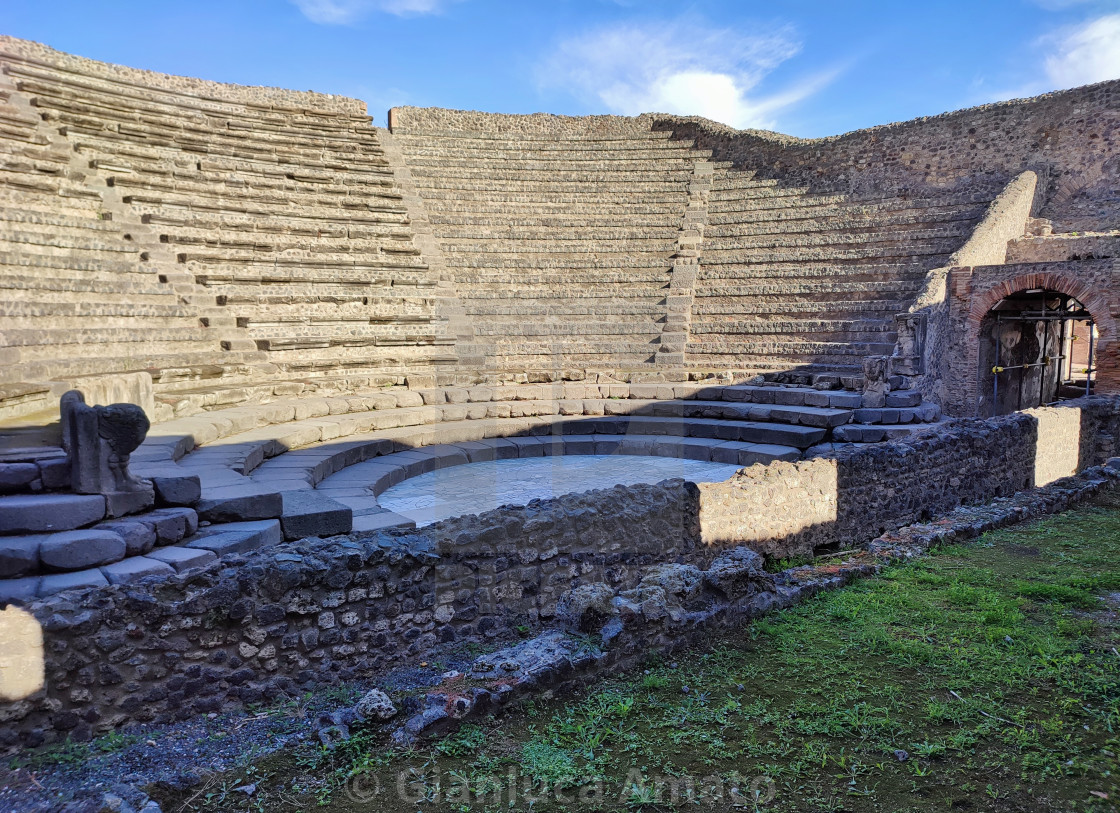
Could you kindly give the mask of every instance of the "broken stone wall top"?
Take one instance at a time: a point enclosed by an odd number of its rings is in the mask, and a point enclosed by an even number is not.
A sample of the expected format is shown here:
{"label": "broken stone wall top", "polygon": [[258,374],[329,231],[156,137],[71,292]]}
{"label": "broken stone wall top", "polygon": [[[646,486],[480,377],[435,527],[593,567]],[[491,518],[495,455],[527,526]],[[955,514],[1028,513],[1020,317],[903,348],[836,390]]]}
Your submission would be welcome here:
{"label": "broken stone wall top", "polygon": [[366,116],[366,104],[359,100],[337,95],[272,87],[240,85],[166,74],[98,61],[58,51],[40,43],[0,34],[0,52],[5,54],[84,76],[196,97],[201,100],[228,102],[270,109],[310,110],[361,116]]}

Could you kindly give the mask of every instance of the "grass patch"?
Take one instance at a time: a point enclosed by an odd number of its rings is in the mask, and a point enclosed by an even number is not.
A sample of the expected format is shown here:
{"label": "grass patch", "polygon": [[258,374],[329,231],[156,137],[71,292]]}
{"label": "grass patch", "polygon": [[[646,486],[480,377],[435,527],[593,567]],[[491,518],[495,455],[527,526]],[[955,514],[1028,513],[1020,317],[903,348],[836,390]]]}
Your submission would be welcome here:
{"label": "grass patch", "polygon": [[[296,812],[320,803],[335,813],[358,811],[528,810],[539,811],[612,810],[937,811],[1116,811],[1120,797],[1120,607],[1120,501],[1103,497],[1097,505],[986,535],[972,545],[947,548],[764,619],[699,649],[595,685],[584,697],[535,701],[502,718],[466,727],[440,743],[401,753],[359,737],[332,753],[314,750],[278,755],[269,773],[285,779],[260,785],[253,809]],[[347,787],[356,775],[382,789],[376,800],[358,801]],[[396,789],[401,777],[428,794],[402,800]],[[245,809],[251,804],[226,796],[221,810]],[[195,800],[188,809],[218,810]]]}

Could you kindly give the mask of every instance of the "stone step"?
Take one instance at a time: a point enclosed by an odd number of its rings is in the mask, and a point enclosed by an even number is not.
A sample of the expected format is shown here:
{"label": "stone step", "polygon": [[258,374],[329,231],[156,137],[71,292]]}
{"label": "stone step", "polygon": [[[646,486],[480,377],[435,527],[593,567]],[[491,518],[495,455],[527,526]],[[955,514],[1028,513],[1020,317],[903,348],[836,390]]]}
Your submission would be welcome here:
{"label": "stone step", "polygon": [[0,298],[0,316],[5,318],[5,325],[14,328],[28,328],[44,324],[43,320],[48,319],[54,328],[79,328],[87,326],[92,317],[103,327],[119,328],[131,326],[138,327],[135,319],[145,319],[182,322],[187,319],[197,328],[198,322],[195,309],[173,304],[124,304],[117,301],[89,302],[70,302],[38,301],[34,299],[11,300]]}
{"label": "stone step", "polygon": [[841,262],[808,262],[779,264],[755,263],[721,263],[711,262],[702,257],[699,280],[708,283],[720,280],[748,281],[755,279],[842,278],[865,278],[871,281],[887,282],[898,279],[913,280],[924,278],[929,269],[930,263],[926,257],[913,257],[891,262],[861,261]]}
{"label": "stone step", "polygon": [[103,240],[69,232],[58,232],[24,231],[6,228],[0,222],[0,252],[17,252],[75,251],[105,253],[113,257],[139,254],[139,247],[122,239],[118,241]]}
{"label": "stone step", "polygon": [[522,226],[510,219],[498,220],[488,227],[474,226],[445,226],[439,230],[441,241],[501,240],[529,247],[540,244],[594,241],[639,240],[659,240],[676,242],[680,231],[679,217],[676,222],[657,224],[646,221],[639,223],[613,227],[560,227]]}
{"label": "stone step", "polygon": [[488,221],[494,216],[524,218],[556,218],[560,221],[589,219],[613,219],[631,223],[637,215],[658,218],[679,218],[683,210],[682,200],[677,196],[659,201],[638,202],[631,199],[618,200],[592,196],[585,199],[567,200],[562,196],[540,200],[530,199],[529,196],[504,194],[493,197],[467,192],[443,195],[439,190],[425,190],[424,196],[432,223],[442,222],[445,218],[452,222],[459,218],[479,218]]}
{"label": "stone step", "polygon": [[860,198],[846,197],[839,201],[819,202],[810,197],[799,199],[778,199],[795,205],[764,208],[760,206],[746,209],[728,209],[726,203],[710,202],[708,220],[710,230],[724,227],[767,228],[788,228],[806,220],[829,222],[834,220],[852,222],[866,218],[882,222],[885,218],[927,215],[929,220],[982,217],[989,202],[988,196],[972,193],[921,199],[887,196],[872,198]]}
{"label": "stone step", "polygon": [[789,233],[723,237],[705,235],[703,246],[705,253],[712,252],[788,249],[797,250],[809,248],[860,246],[867,244],[881,244],[886,245],[918,243],[951,240],[962,242],[972,230],[971,221],[962,221],[946,224],[931,224],[924,221],[910,226],[889,226],[884,229],[873,228],[854,230],[830,230],[794,232]]}
{"label": "stone step", "polygon": [[236,154],[269,153],[280,149],[295,153],[305,153],[313,156],[328,153],[339,156],[349,156],[372,163],[382,162],[382,149],[373,141],[363,141],[352,132],[301,134],[290,128],[278,128],[271,131],[247,128],[234,132],[226,128],[203,122],[196,126],[173,120],[161,120],[153,116],[130,116],[126,114],[113,116],[111,131],[105,128],[106,121],[98,115],[99,110],[81,109],[86,103],[70,104],[58,97],[51,97],[41,92],[39,85],[31,102],[44,111],[43,115],[64,134],[72,132],[95,134],[102,138],[111,136],[144,144],[188,150],[226,147]]}
{"label": "stone step", "polygon": [[79,216],[40,211],[33,209],[18,209],[0,208],[0,220],[3,224],[0,228],[6,230],[58,230],[82,232],[87,231],[96,233],[107,232],[117,234],[120,230],[117,223],[90,216]]}
{"label": "stone step", "polygon": [[541,132],[519,131],[512,135],[482,130],[461,130],[426,127],[421,130],[410,130],[407,126],[394,128],[394,136],[403,144],[419,143],[430,146],[441,145],[448,149],[478,149],[488,153],[492,148],[501,149],[503,144],[512,149],[538,148],[543,150],[562,149],[599,145],[601,149],[616,150],[629,149],[647,149],[659,144],[669,149],[681,149],[680,142],[671,141],[671,132],[651,131],[648,125],[635,119],[632,133],[613,130],[609,133],[594,132],[591,128],[582,131],[577,128],[561,132]]}
{"label": "stone step", "polygon": [[240,521],[213,524],[201,528],[197,534],[185,541],[184,547],[188,549],[209,551],[219,557],[230,554],[247,552],[276,544],[284,539],[279,519]]}
{"label": "stone step", "polygon": [[159,242],[173,244],[176,248],[191,250],[197,247],[201,249],[234,252],[252,252],[258,256],[271,253],[289,255],[301,253],[328,258],[363,257],[385,254],[396,256],[412,254],[419,256],[419,249],[412,247],[412,233],[403,230],[389,231],[379,234],[366,230],[363,237],[356,229],[354,235],[339,237],[303,237],[295,235],[263,234],[247,235],[239,232],[184,229],[160,230]]}
{"label": "stone step", "polygon": [[404,212],[347,213],[331,216],[319,216],[312,213],[302,214],[271,214],[267,212],[249,214],[227,213],[211,215],[192,212],[162,211],[140,216],[144,223],[162,231],[170,227],[191,229],[200,233],[217,231],[238,234],[276,234],[307,237],[346,238],[353,234],[365,240],[378,229],[388,233],[412,234],[407,227],[410,221]]}
{"label": "stone step", "polygon": [[347,186],[315,184],[309,187],[292,182],[268,180],[258,176],[251,181],[236,179],[208,179],[190,180],[157,176],[112,175],[107,178],[107,185],[121,190],[127,201],[129,195],[139,193],[171,193],[177,195],[188,194],[199,197],[218,197],[244,201],[257,201],[298,207],[302,203],[325,208],[344,206],[350,196],[376,199],[399,200],[402,196],[393,190],[387,179],[384,185],[353,189]]}
{"label": "stone step", "polygon": [[705,280],[698,282],[693,295],[698,298],[707,297],[761,297],[766,296],[780,298],[784,297],[819,296],[838,294],[848,294],[853,299],[870,298],[874,294],[889,294],[915,293],[921,289],[921,285],[915,281],[901,280],[894,282],[834,282],[816,281],[775,283],[771,284],[759,283],[740,285],[726,284],[723,280],[710,283]]}
{"label": "stone step", "polygon": [[280,518],[281,527],[285,539],[295,540],[313,536],[325,537],[333,535],[349,533],[353,526],[353,510],[348,506],[334,500],[323,494],[319,494],[309,490],[281,492],[283,512]]}
{"label": "stone step", "polygon": [[894,315],[905,311],[910,301],[905,299],[854,300],[775,302],[757,301],[735,298],[724,300],[713,297],[698,297],[693,304],[692,319],[698,324],[712,323],[717,324],[729,318],[749,315],[769,319],[794,316],[838,318],[866,318],[893,319]]}
{"label": "stone step", "polygon": [[190,91],[180,88],[172,90],[131,82],[121,77],[101,78],[86,72],[79,73],[56,65],[48,65],[11,54],[1,54],[7,74],[27,80],[39,80],[61,90],[68,89],[79,99],[92,92],[111,98],[113,104],[141,103],[145,109],[152,104],[164,105],[171,110],[201,110],[209,113],[220,112],[227,116],[281,122],[294,118],[320,122],[325,118],[348,120],[356,124],[368,125],[369,117],[361,114],[317,110],[312,113],[302,108],[276,103],[272,100],[258,104],[242,101],[231,101],[193,95]]}
{"label": "stone step", "polygon": [[452,161],[437,165],[410,164],[411,175],[418,185],[425,186],[428,179],[451,182],[462,181],[473,183],[501,183],[549,184],[577,182],[590,185],[606,183],[638,184],[638,188],[661,188],[686,184],[693,178],[693,162],[685,155],[640,162],[618,160],[597,162],[585,167],[561,160],[545,167],[517,166],[519,162],[489,161],[456,162]]}
{"label": "stone step", "polygon": [[53,494],[27,494],[0,496],[0,535],[31,534],[59,531],[71,531],[94,523],[104,518],[106,510],[104,497],[99,495]]}
{"label": "stone step", "polygon": [[219,356],[212,344],[186,345],[181,353],[147,352],[152,348],[142,345],[128,347],[128,354],[112,355],[104,345],[91,351],[93,355],[51,358],[35,361],[22,361],[18,364],[0,367],[0,383],[5,384],[23,380],[44,381],[105,373],[150,372],[156,379],[170,371],[175,372],[186,369],[207,367],[219,370],[224,369],[223,365],[235,365],[263,361],[264,355],[257,352],[238,352],[222,351]]}
{"label": "stone step", "polygon": [[[583,211],[625,213],[631,208],[642,209],[651,205],[662,207],[675,207],[683,213],[688,201],[685,189],[636,190],[626,184],[617,189],[591,188],[581,184],[568,184],[568,189],[517,189],[511,188],[499,189],[480,184],[438,185],[430,179],[426,184],[417,186],[422,196],[436,212],[442,209],[442,200],[462,205],[466,202],[478,201],[490,204],[507,203],[537,206],[563,204]],[[608,196],[607,192],[617,193]]]}
{"label": "stone step", "polygon": [[741,220],[718,224],[708,223],[705,228],[705,237],[711,240],[741,239],[748,244],[758,244],[769,240],[796,235],[821,234],[859,234],[865,232],[881,232],[894,229],[906,232],[928,229],[955,229],[955,233],[962,231],[968,234],[980,218],[974,207],[964,211],[956,210],[945,213],[923,209],[828,216],[806,217],[799,219],[784,218],[768,221],[745,222]]}

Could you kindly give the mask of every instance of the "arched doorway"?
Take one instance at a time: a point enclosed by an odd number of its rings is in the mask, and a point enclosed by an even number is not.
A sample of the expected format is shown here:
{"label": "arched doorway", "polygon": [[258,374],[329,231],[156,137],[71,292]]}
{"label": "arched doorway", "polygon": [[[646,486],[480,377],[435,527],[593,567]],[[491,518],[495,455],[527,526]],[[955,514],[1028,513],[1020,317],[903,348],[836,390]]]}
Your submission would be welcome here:
{"label": "arched doorway", "polygon": [[1097,329],[1091,316],[1082,303],[1070,295],[1051,289],[1035,288],[1016,292],[1003,298],[990,309],[981,322],[979,334],[979,414],[993,416],[1091,394],[1095,377],[1094,357],[1097,343]]}

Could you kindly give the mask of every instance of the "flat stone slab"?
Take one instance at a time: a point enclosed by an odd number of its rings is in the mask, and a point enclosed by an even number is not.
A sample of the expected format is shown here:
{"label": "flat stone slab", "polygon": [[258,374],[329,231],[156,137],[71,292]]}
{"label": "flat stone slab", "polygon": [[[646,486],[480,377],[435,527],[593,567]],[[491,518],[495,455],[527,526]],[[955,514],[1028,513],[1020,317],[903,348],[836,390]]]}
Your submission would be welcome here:
{"label": "flat stone slab", "polygon": [[163,562],[171,566],[178,572],[183,572],[187,570],[204,567],[212,562],[217,561],[218,556],[213,551],[199,548],[190,548],[175,546],[169,546],[154,550],[146,557]]}
{"label": "flat stone slab", "polygon": [[281,526],[285,539],[293,540],[313,536],[328,536],[349,533],[352,526],[353,512],[350,507],[313,491],[286,491],[281,493],[283,510],[280,520]]}
{"label": "flat stone slab", "polygon": [[239,553],[278,543],[284,540],[279,520],[274,519],[256,521],[216,524],[203,528],[200,534],[189,540],[185,546],[189,548],[209,550],[220,556],[232,553]]}
{"label": "flat stone slab", "polygon": [[283,502],[280,492],[246,486],[234,486],[224,488],[206,489],[196,507],[200,519],[212,522],[228,522],[249,521],[279,518],[283,512]]}
{"label": "flat stone slab", "polygon": [[40,579],[38,593],[39,597],[44,597],[66,590],[93,587],[104,587],[110,584],[99,568],[94,568],[70,573],[62,573],[45,575]]}
{"label": "flat stone slab", "polygon": [[0,533],[29,533],[73,530],[93,523],[104,518],[106,513],[105,498],[99,495],[59,494],[23,494],[0,497]]}
{"label": "flat stone slab", "polygon": [[125,557],[127,550],[126,542],[119,534],[102,530],[89,529],[62,532],[45,536],[39,548],[39,556],[42,566],[46,569],[60,571],[76,571],[108,564],[119,561]]}
{"label": "flat stone slab", "polygon": [[134,556],[101,568],[102,573],[111,584],[128,584],[150,576],[172,576],[176,571],[170,564],[143,556]]}

